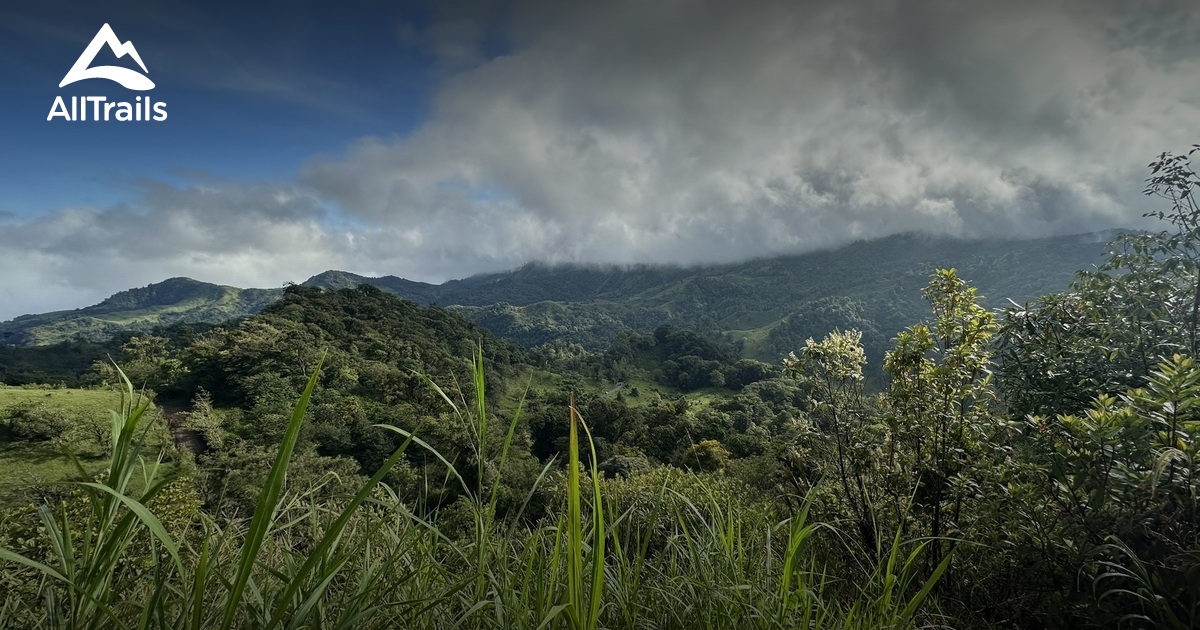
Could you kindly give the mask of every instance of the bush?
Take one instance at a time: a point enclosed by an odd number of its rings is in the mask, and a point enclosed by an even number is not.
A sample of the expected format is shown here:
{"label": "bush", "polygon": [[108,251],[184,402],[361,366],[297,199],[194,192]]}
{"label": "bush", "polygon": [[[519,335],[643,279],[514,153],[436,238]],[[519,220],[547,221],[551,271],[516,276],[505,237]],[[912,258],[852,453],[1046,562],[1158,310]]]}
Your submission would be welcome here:
{"label": "bush", "polygon": [[718,474],[687,472],[664,465],[623,478],[605,479],[602,485],[606,508],[612,511],[608,518],[621,524],[613,526],[613,536],[650,536],[650,551],[662,550],[671,537],[682,533],[727,524],[732,519],[739,521],[739,526],[750,530],[776,522],[773,506],[755,499],[752,490],[736,479]]}
{"label": "bush", "polygon": [[8,412],[8,423],[10,431],[16,438],[32,441],[46,441],[55,439],[63,435],[72,423],[71,417],[65,411],[50,408],[44,404],[38,404],[20,407]]}

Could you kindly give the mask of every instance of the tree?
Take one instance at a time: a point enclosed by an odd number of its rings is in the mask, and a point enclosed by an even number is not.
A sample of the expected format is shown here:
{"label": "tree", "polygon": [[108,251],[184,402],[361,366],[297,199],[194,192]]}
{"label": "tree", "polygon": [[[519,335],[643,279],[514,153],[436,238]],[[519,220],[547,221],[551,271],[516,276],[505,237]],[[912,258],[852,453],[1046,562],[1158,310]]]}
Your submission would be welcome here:
{"label": "tree", "polygon": [[913,326],[897,335],[895,348],[885,356],[885,369],[893,378],[886,396],[888,411],[886,418],[893,442],[888,455],[893,471],[910,470],[915,477],[914,507],[920,512],[931,539],[927,561],[937,567],[946,553],[942,538],[963,529],[964,506],[980,494],[979,483],[989,451],[984,446],[998,420],[993,408],[994,395],[991,385],[989,344],[997,329],[994,316],[979,305],[978,291],[961,280],[954,269],[937,270],[924,293],[932,308],[932,322]]}
{"label": "tree", "polygon": [[32,441],[47,441],[57,439],[65,433],[73,423],[74,419],[61,409],[53,408],[43,403],[22,405],[16,408],[6,410],[8,430],[17,438]]}
{"label": "tree", "polygon": [[[186,371],[180,360],[172,356],[169,338],[148,335],[131,337],[121,348],[120,368],[135,386],[140,387],[156,388],[177,384]],[[115,368],[110,361],[98,361],[93,364],[93,370],[98,373],[105,382],[114,383],[118,381]]]}
{"label": "tree", "polygon": [[1180,296],[1188,298],[1185,303],[1175,305],[1177,322],[1186,333],[1188,351],[1194,356],[1198,348],[1197,328],[1200,323],[1200,209],[1193,193],[1200,187],[1200,177],[1190,165],[1190,156],[1200,150],[1200,145],[1193,145],[1186,155],[1175,155],[1165,152],[1149,165],[1151,176],[1147,181],[1146,194],[1168,200],[1172,204],[1169,209],[1144,214],[1168,222],[1173,226],[1173,231],[1163,231],[1152,236],[1151,244],[1161,260],[1161,267]]}
{"label": "tree", "polygon": [[680,463],[684,468],[705,472],[717,472],[726,468],[730,460],[730,454],[718,440],[712,439],[705,439],[693,445],[683,456]]}
{"label": "tree", "polygon": [[1085,412],[1052,417],[1032,416],[1026,421],[1024,459],[1038,464],[1024,470],[1034,491],[1026,494],[1013,532],[1015,548],[1038,551],[1037,574],[1052,576],[1048,583],[1070,584],[1080,576],[1093,578],[1097,592],[1107,592],[1091,615],[1108,615],[1094,620],[1098,625],[1114,625],[1133,615],[1159,626],[1194,627],[1200,620],[1200,596],[1195,587],[1195,578],[1200,572],[1200,442],[1194,438],[1200,431],[1200,364],[1179,354],[1152,369],[1145,388],[1134,388],[1118,396],[1100,395]]}
{"label": "tree", "polygon": [[800,356],[790,352],[784,362],[788,376],[806,378],[812,387],[811,409],[826,431],[832,432],[834,439],[833,464],[842,496],[851,510],[864,548],[873,552],[877,546],[876,526],[872,500],[868,488],[869,468],[877,460],[869,450],[880,441],[871,435],[872,429],[863,388],[863,368],[867,362],[861,341],[861,334],[858,330],[842,331],[834,330],[818,343],[809,337]]}
{"label": "tree", "polygon": [[1189,159],[1200,147],[1196,144],[1186,155],[1162,154],[1148,166],[1152,170],[1144,194],[1167,200],[1170,207],[1142,215],[1168,223],[1170,228],[1152,233],[1121,233],[1110,242],[1107,261],[1093,272],[1080,272],[1067,294],[1045,297],[1032,304],[1006,310],[998,344],[999,386],[1009,407],[1016,415],[1074,413],[1083,411],[1097,392],[1116,397],[1130,388],[1144,386],[1153,368],[1177,353],[1195,357],[1200,349],[1200,209],[1195,198],[1200,180]]}

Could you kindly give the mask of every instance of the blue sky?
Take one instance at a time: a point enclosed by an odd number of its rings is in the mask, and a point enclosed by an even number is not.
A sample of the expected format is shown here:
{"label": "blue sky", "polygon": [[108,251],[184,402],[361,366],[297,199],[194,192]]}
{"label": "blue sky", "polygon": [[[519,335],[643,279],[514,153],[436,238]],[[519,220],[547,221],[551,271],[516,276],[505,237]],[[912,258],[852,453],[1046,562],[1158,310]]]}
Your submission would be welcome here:
{"label": "blue sky", "polygon": [[[240,286],[277,286],[330,269],[434,281],[515,267],[529,261],[600,263],[712,263],[836,246],[853,240],[917,230],[969,237],[1026,237],[1134,226],[1156,202],[1141,195],[1146,164],[1162,151],[1185,151],[1200,136],[1200,5],[1191,0],[840,1],[612,0],[444,0],[437,2],[108,2],[8,0],[0,25],[0,318],[94,304],[113,292],[178,276]],[[104,23],[136,47],[157,87],[147,93],[168,105],[169,119],[160,123],[46,121],[54,97],[87,94],[132,101],[136,94],[103,78],[57,88],[59,82]],[[96,63],[131,64],[104,51]]]}
{"label": "blue sky", "polygon": [[[7,150],[0,157],[0,171],[6,179],[0,209],[25,217],[74,204],[110,204],[125,198],[130,183],[145,178],[172,180],[193,177],[240,179],[288,178],[316,154],[341,152],[349,139],[370,134],[406,134],[416,127],[424,115],[436,72],[433,57],[402,37],[404,28],[418,28],[430,18],[421,7],[382,2],[361,9],[369,19],[352,19],[335,3],[265,3],[219,2],[183,3],[57,2],[9,2],[0,28],[4,41],[0,69],[5,79],[0,89],[6,112],[0,128]],[[56,85],[103,23],[110,23],[122,41],[133,41],[158,86],[150,94],[170,105],[168,123],[150,125],[43,123],[55,95],[102,94],[121,99],[125,90],[109,82],[93,80],[58,89]],[[129,59],[118,60],[106,48],[96,62],[135,67]]]}

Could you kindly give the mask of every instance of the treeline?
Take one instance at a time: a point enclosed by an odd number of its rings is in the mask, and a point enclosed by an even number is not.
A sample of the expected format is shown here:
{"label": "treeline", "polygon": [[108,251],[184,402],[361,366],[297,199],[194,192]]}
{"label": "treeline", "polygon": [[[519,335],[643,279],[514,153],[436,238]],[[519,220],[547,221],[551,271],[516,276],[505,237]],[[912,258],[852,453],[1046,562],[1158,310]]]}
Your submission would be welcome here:
{"label": "treeline", "polygon": [[108,356],[118,354],[123,341],[115,339],[107,343],[66,342],[47,346],[20,346],[0,345],[0,382],[10,385],[44,384],[53,386],[76,387],[87,386],[92,379],[91,370],[94,363],[103,360]]}
{"label": "treeline", "polygon": [[759,361],[742,359],[739,351],[730,345],[692,331],[678,329],[670,325],[662,325],[650,333],[628,331],[597,358],[603,374],[613,380],[624,381],[646,372],[653,381],[686,392],[707,388],[724,388],[737,392],[747,385],[778,375],[779,370]]}

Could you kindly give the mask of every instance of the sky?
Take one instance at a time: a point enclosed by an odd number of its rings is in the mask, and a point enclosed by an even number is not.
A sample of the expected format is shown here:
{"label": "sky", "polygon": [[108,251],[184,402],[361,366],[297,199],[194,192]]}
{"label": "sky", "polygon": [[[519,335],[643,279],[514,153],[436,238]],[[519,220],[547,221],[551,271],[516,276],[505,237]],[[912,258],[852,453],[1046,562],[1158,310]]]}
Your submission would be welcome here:
{"label": "sky", "polygon": [[[0,317],[82,307],[124,289],[180,276],[243,287],[273,287],[330,269],[437,282],[534,262],[709,264],[816,249],[913,230],[968,237],[1027,237],[1146,225],[1139,215],[1163,204],[1142,194],[1148,163],[1163,151],[1183,152],[1200,140],[1200,3],[1193,0],[948,0],[808,1],[648,0],[507,2],[496,0],[289,2],[5,0],[0,24]],[[103,78],[57,86],[105,23],[138,51],[155,88],[140,93]],[[56,97],[96,96],[131,102],[140,95],[166,104],[167,120],[148,122],[46,120]],[[137,65],[105,48],[91,65]]]}

